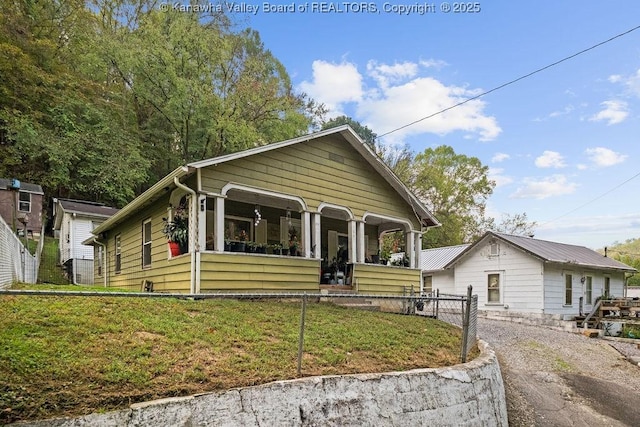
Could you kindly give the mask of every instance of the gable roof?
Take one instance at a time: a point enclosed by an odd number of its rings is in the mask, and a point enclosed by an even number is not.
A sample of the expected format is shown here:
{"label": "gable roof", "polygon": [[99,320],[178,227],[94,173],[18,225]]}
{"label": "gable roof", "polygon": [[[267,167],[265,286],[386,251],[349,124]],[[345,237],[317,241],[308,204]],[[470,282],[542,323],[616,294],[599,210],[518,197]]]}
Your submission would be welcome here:
{"label": "gable roof", "polygon": [[179,167],[159,181],[94,230],[94,234],[98,234],[121,222],[131,213],[150,203],[171,188],[176,186],[174,181],[190,176],[199,169],[274,150],[309,141],[317,140],[330,135],[341,135],[394,189],[412,208],[416,216],[424,226],[430,227],[441,225],[422,202],[411,192],[393,172],[359,136],[347,125],[344,125],[296,138],[217,157],[191,163]]}
{"label": "gable roof", "polygon": [[467,254],[477,247],[492,239],[497,239],[507,243],[519,249],[528,254],[548,263],[552,263],[609,270],[615,270],[629,272],[636,272],[637,270],[629,266],[583,246],[574,245],[535,239],[531,237],[519,236],[489,231],[481,237],[481,238],[460,254],[445,267],[450,268],[461,260]]}
{"label": "gable roof", "polygon": [[[20,182],[20,191],[28,192],[35,194],[44,195],[43,189],[40,185],[24,182]],[[0,190],[8,190],[11,185],[12,180],[8,179],[0,178]]]}
{"label": "gable roof", "polygon": [[62,218],[64,213],[76,214],[97,219],[105,219],[110,217],[117,213],[119,209],[107,206],[102,203],[69,199],[57,199],[57,204],[60,208],[60,212],[56,206],[55,211],[55,220],[54,229],[60,229]]}
{"label": "gable roof", "polygon": [[471,245],[469,244],[459,245],[421,250],[421,269],[425,272],[434,272],[444,270],[447,265],[461,253]]}

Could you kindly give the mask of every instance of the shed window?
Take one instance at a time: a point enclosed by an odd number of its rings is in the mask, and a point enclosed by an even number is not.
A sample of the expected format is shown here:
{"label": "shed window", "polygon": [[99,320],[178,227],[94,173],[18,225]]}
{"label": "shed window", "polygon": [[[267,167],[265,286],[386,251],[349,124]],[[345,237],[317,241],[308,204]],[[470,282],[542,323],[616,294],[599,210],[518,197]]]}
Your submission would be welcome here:
{"label": "shed window", "polygon": [[19,194],[19,211],[24,212],[30,212],[31,210],[31,194],[27,192],[20,191]]}
{"label": "shed window", "polygon": [[433,284],[433,276],[431,275],[429,275],[424,277],[424,291],[427,292],[432,292]]}
{"label": "shed window", "polygon": [[143,222],[142,231],[142,267],[151,267],[151,248],[152,244],[151,233],[151,218]]}
{"label": "shed window", "polygon": [[491,273],[493,274],[488,274],[488,286],[487,299],[488,303],[500,303],[501,299],[500,294],[500,274],[496,273]]}
{"label": "shed window", "polygon": [[569,306],[572,305],[572,275],[570,274],[566,274],[565,277],[565,300],[564,304]]}
{"label": "shed window", "polygon": [[116,274],[121,272],[121,235],[116,235],[115,238],[115,272]]}

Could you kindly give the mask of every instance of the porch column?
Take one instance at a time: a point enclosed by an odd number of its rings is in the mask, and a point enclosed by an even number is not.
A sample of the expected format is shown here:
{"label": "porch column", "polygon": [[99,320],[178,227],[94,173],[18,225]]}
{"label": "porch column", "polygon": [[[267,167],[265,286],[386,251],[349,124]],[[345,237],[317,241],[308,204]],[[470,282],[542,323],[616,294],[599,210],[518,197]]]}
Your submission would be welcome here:
{"label": "porch column", "polygon": [[311,250],[311,230],[310,211],[303,211],[301,215],[301,226],[303,234],[302,238],[304,239],[302,241],[303,255],[305,258],[309,258]]}
{"label": "porch column", "polygon": [[313,239],[312,239],[314,247],[313,250],[315,259],[320,259],[321,257],[321,215],[319,212],[312,215],[313,221]]}
{"label": "porch column", "polygon": [[215,237],[214,246],[214,250],[220,252],[224,251],[224,222],[225,200],[224,196],[218,196],[215,198],[214,221],[214,233]]}
{"label": "porch column", "polygon": [[409,267],[411,268],[415,268],[415,262],[416,258],[415,249],[415,232],[411,230],[407,234],[406,238],[408,257],[409,255]]}
{"label": "porch column", "polygon": [[363,221],[359,221],[356,223],[357,231],[357,263],[365,263],[365,224]]}
{"label": "porch column", "polygon": [[348,220],[348,236],[349,258],[349,262],[353,263],[357,261],[357,251],[356,224],[356,220]]}
{"label": "porch column", "polygon": [[[421,262],[422,240],[422,233],[420,232],[416,232],[415,235],[416,257],[416,263],[415,268],[421,268]],[[421,277],[422,279],[422,274]]]}
{"label": "porch column", "polygon": [[197,239],[196,250],[199,251],[206,249],[206,206],[207,196],[200,194],[198,197],[198,234]]}

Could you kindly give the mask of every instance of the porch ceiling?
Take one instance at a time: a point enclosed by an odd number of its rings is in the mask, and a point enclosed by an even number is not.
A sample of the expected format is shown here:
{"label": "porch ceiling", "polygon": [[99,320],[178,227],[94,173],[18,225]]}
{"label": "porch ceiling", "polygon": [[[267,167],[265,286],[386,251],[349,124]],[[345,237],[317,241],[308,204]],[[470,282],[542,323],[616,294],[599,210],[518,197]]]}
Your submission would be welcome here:
{"label": "porch ceiling", "polygon": [[284,198],[273,195],[261,194],[249,190],[237,189],[232,189],[227,192],[228,199],[240,202],[276,208],[285,210],[290,209],[298,211],[304,208],[300,204],[300,203],[294,200]]}

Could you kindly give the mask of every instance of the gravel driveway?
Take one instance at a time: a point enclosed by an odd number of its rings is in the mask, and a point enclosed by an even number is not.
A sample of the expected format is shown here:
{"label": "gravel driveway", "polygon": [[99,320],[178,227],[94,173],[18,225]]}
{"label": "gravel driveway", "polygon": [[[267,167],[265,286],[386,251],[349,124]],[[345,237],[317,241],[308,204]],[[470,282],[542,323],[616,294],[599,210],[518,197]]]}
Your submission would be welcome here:
{"label": "gravel driveway", "polygon": [[480,338],[489,343],[498,356],[505,384],[510,427],[535,426],[640,426],[640,367],[631,363],[626,357],[640,357],[640,350],[636,344],[586,337],[582,335],[539,327],[478,318],[478,333]]}

